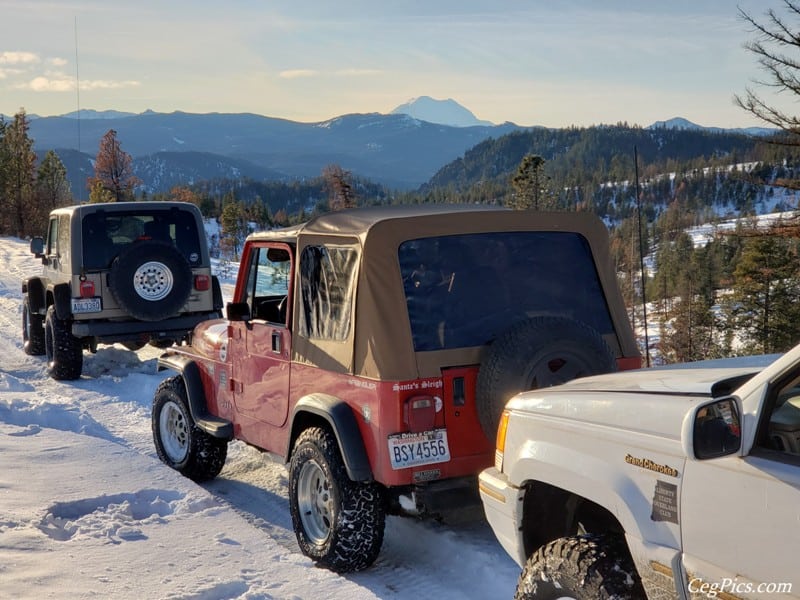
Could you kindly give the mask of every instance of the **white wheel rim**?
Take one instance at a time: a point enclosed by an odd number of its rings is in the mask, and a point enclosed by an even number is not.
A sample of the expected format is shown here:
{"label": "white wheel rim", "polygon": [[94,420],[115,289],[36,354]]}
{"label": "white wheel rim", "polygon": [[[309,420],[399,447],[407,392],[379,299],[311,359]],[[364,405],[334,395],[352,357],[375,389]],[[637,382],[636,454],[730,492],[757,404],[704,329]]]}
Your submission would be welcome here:
{"label": "white wheel rim", "polygon": [[164,404],[159,417],[159,429],[162,445],[165,452],[172,462],[178,463],[184,460],[187,454],[189,445],[189,429],[187,421],[182,410],[175,402],[169,401]]}
{"label": "white wheel rim", "polygon": [[325,542],[330,534],[333,516],[333,498],[330,484],[322,468],[314,460],[303,463],[298,479],[297,499],[299,512],[304,531],[311,541],[316,544],[321,544]]}
{"label": "white wheel rim", "polygon": [[158,301],[166,297],[173,290],[174,281],[172,273],[168,267],[162,263],[157,261],[150,261],[141,265],[136,271],[133,276],[133,287],[137,294],[144,299],[150,301]]}

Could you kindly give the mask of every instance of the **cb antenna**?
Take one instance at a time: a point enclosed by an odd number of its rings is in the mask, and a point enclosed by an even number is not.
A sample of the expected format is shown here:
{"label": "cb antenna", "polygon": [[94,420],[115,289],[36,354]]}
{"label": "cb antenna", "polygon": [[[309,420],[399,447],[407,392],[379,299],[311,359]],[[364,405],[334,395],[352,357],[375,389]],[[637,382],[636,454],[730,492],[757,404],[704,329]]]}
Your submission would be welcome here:
{"label": "cb antenna", "polygon": [[[77,16],[74,16],[74,23],[75,55],[76,85],[77,113],[77,147],[80,161],[81,147],[81,119],[80,96],[79,60],[78,49],[78,41]],[[78,201],[80,205],[82,202],[82,195],[79,189],[78,194]]]}

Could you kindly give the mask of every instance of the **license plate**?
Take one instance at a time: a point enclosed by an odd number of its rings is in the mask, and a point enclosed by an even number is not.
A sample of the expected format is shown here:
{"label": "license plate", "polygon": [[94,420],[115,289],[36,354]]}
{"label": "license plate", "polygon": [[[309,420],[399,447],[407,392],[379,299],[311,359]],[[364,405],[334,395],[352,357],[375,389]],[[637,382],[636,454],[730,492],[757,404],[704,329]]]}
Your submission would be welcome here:
{"label": "license plate", "polygon": [[388,443],[391,465],[393,470],[416,466],[446,462],[450,460],[450,455],[446,429],[423,432],[396,434],[388,437]]}
{"label": "license plate", "polygon": [[72,313],[75,314],[83,313],[102,312],[102,307],[101,298],[97,297],[98,298],[90,298],[72,299]]}

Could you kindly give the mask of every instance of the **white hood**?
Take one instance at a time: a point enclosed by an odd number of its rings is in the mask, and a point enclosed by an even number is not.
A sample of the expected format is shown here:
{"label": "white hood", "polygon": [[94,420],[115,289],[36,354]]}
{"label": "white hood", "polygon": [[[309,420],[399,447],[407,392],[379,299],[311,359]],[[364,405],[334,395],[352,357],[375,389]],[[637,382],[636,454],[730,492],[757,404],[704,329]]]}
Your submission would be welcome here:
{"label": "white hood", "polygon": [[577,379],[563,385],[521,393],[510,400],[507,407],[514,411],[543,414],[550,418],[601,425],[647,434],[679,439],[683,419],[690,407],[702,399],[730,394],[739,386],[774,360],[774,357],[749,357],[733,360],[734,365],[729,361],[708,361],[658,368],[620,372]]}

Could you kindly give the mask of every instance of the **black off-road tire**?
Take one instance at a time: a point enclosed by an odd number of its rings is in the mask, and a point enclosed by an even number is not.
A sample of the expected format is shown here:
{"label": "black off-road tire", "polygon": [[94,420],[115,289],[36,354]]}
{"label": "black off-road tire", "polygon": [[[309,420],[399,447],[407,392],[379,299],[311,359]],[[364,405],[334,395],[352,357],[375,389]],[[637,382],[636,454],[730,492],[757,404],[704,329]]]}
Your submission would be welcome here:
{"label": "black off-road tire", "polygon": [[560,538],[542,547],[528,559],[517,584],[515,600],[554,600],[558,599],[595,600],[613,599],[620,600],[645,600],[646,596],[624,540],[618,535],[590,535]]}
{"label": "black off-road tire", "polygon": [[617,367],[614,353],[599,333],[594,329],[580,322],[568,318],[556,317],[535,317],[516,324],[502,334],[489,346],[478,373],[476,388],[476,397],[478,416],[484,432],[490,440],[494,440],[501,413],[507,401],[517,393],[527,390],[552,386],[578,377],[615,371]]}
{"label": "black off-road tire", "polygon": [[22,319],[23,349],[26,354],[34,356],[40,356],[46,354],[45,339],[44,319],[41,315],[34,313],[31,309],[29,297],[25,294],[22,301]]}
{"label": "black off-road tire", "polygon": [[317,427],[304,430],[295,443],[290,464],[289,502],[292,520],[298,543],[303,553],[321,566],[340,573],[362,570],[370,566],[378,556],[383,541],[386,515],[384,498],[380,486],[373,482],[354,482],[349,479],[334,436],[329,430]]}
{"label": "black off-road tire", "polygon": [[188,300],[192,287],[192,274],[191,267],[180,251],[169,243],[158,241],[148,241],[129,245],[113,262],[108,276],[111,293],[121,308],[132,317],[144,321],[159,321],[176,315]]}
{"label": "black off-road tire", "polygon": [[196,482],[208,481],[217,476],[225,464],[228,444],[226,440],[214,437],[197,427],[189,409],[188,399],[184,380],[180,375],[163,380],[159,385],[154,396],[151,417],[151,426],[157,455],[164,463]]}
{"label": "black off-road tire", "polygon": [[45,321],[45,351],[47,358],[47,369],[50,376],[57,380],[72,380],[79,379],[82,371],[83,361],[83,349],[81,340],[72,335],[69,321],[57,318],[54,306],[50,306],[47,310]]}

